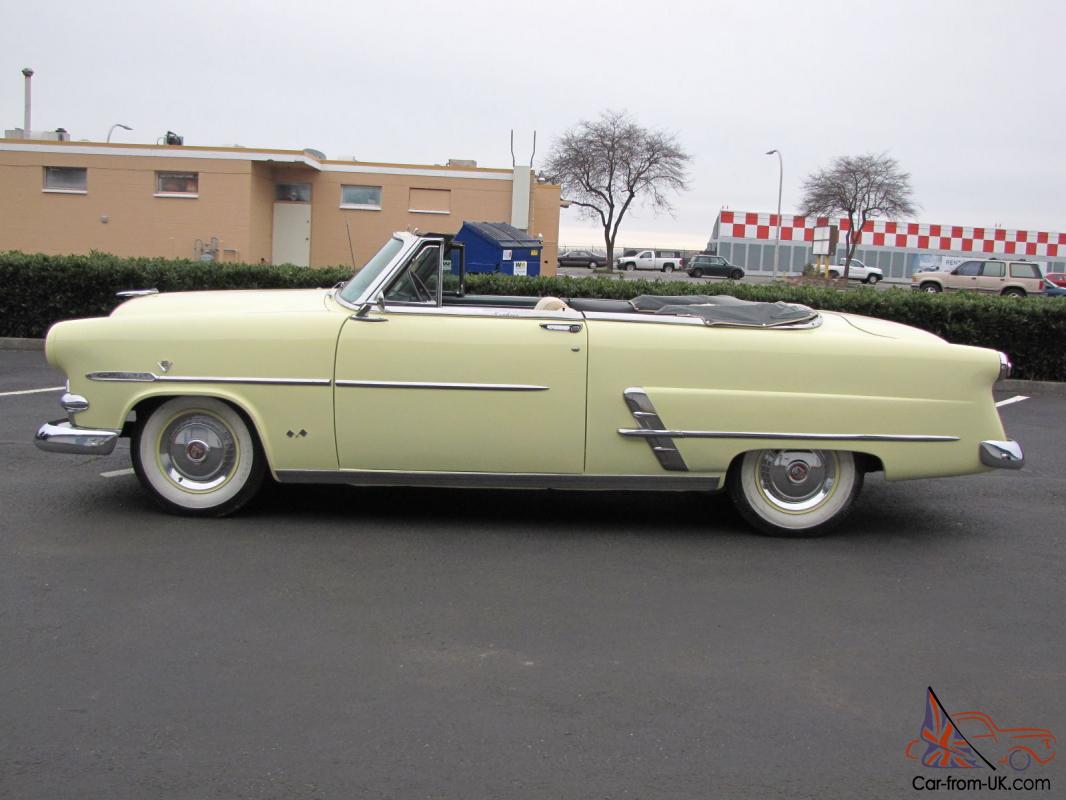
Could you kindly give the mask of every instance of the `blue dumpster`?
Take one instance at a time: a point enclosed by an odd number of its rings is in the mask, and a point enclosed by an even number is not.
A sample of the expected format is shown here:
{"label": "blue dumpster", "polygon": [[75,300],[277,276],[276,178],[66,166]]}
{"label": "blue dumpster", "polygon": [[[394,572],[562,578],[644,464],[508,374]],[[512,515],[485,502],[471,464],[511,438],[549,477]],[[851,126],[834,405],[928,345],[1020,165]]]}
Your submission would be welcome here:
{"label": "blue dumpster", "polygon": [[543,247],[540,240],[504,222],[474,222],[466,221],[454,239],[465,247],[465,272],[470,273],[499,273],[512,275],[539,276],[541,255]]}

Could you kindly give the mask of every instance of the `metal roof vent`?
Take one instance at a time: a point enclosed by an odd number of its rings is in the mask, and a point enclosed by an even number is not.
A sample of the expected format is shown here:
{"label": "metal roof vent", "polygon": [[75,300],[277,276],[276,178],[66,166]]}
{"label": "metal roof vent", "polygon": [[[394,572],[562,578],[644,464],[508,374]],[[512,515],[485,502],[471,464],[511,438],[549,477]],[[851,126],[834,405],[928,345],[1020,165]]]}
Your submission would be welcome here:
{"label": "metal roof vent", "polygon": [[326,160],[327,158],[325,154],[321,151],[313,148],[304,148],[302,152],[307,155],[319,160]]}

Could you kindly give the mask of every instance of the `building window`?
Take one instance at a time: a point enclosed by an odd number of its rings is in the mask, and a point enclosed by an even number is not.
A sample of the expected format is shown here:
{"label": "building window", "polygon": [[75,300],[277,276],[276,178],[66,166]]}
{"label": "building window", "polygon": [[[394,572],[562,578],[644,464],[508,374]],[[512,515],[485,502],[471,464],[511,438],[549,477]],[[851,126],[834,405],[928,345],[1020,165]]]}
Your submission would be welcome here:
{"label": "building window", "polygon": [[347,209],[358,209],[381,210],[381,186],[342,185],[340,207]]}
{"label": "building window", "polygon": [[282,202],[294,202],[309,203],[311,200],[311,185],[307,183],[280,183],[275,185],[275,201]]}
{"label": "building window", "polygon": [[75,167],[44,167],[44,183],[43,190],[47,192],[82,194],[87,193],[87,169]]}
{"label": "building window", "polygon": [[198,197],[198,172],[156,172],[156,189],[155,196],[170,197]]}
{"label": "building window", "polygon": [[410,188],[409,193],[409,211],[417,213],[450,214],[450,197],[451,191],[446,189],[436,189]]}

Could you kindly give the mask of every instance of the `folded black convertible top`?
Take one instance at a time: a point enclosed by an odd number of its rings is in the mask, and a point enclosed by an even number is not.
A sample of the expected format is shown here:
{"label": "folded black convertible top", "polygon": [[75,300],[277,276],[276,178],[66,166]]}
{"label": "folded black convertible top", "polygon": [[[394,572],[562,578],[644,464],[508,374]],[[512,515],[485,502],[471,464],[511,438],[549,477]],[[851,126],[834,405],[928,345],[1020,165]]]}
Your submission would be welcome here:
{"label": "folded black convertible top", "polygon": [[745,301],[728,295],[713,296],[699,295],[671,296],[642,295],[630,301],[635,310],[663,314],[695,317],[703,320],[706,325],[729,325],[747,327],[771,327],[801,324],[818,318],[817,312],[807,306],[782,302]]}

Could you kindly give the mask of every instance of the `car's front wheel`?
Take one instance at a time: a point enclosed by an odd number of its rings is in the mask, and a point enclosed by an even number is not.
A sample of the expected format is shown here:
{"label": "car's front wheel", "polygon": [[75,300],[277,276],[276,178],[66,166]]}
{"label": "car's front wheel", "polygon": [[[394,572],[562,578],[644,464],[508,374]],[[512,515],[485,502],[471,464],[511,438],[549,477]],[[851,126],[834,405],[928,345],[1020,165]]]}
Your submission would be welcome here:
{"label": "car's front wheel", "polygon": [[732,271],[729,276],[731,280],[737,281],[741,280],[744,276],[744,274],[741,270],[737,269]]}
{"label": "car's front wheel", "polygon": [[136,429],[131,446],[133,467],[138,478],[160,506],[173,513],[201,516],[223,516],[239,509],[254,497],[265,475],[265,460],[258,442],[249,425],[236,409],[221,400],[203,397],[179,397],[167,401],[154,409]]}
{"label": "car's front wheel", "polygon": [[733,501],[741,515],[758,530],[769,535],[798,537],[822,535],[840,523],[849,511],[862,486],[863,476],[852,453],[844,451],[820,450],[759,450],[746,453],[733,465],[727,478],[727,487]]}
{"label": "car's front wheel", "polygon": [[597,262],[593,260],[588,263],[588,268],[591,269],[595,269],[597,266]]}
{"label": "car's front wheel", "polygon": [[938,283],[932,282],[926,282],[921,284],[920,285],[920,290],[927,293],[938,293],[942,292],[942,287]]}
{"label": "car's front wheel", "polygon": [[866,284],[875,285],[881,278],[881,276],[876,274],[869,274],[865,280]]}

